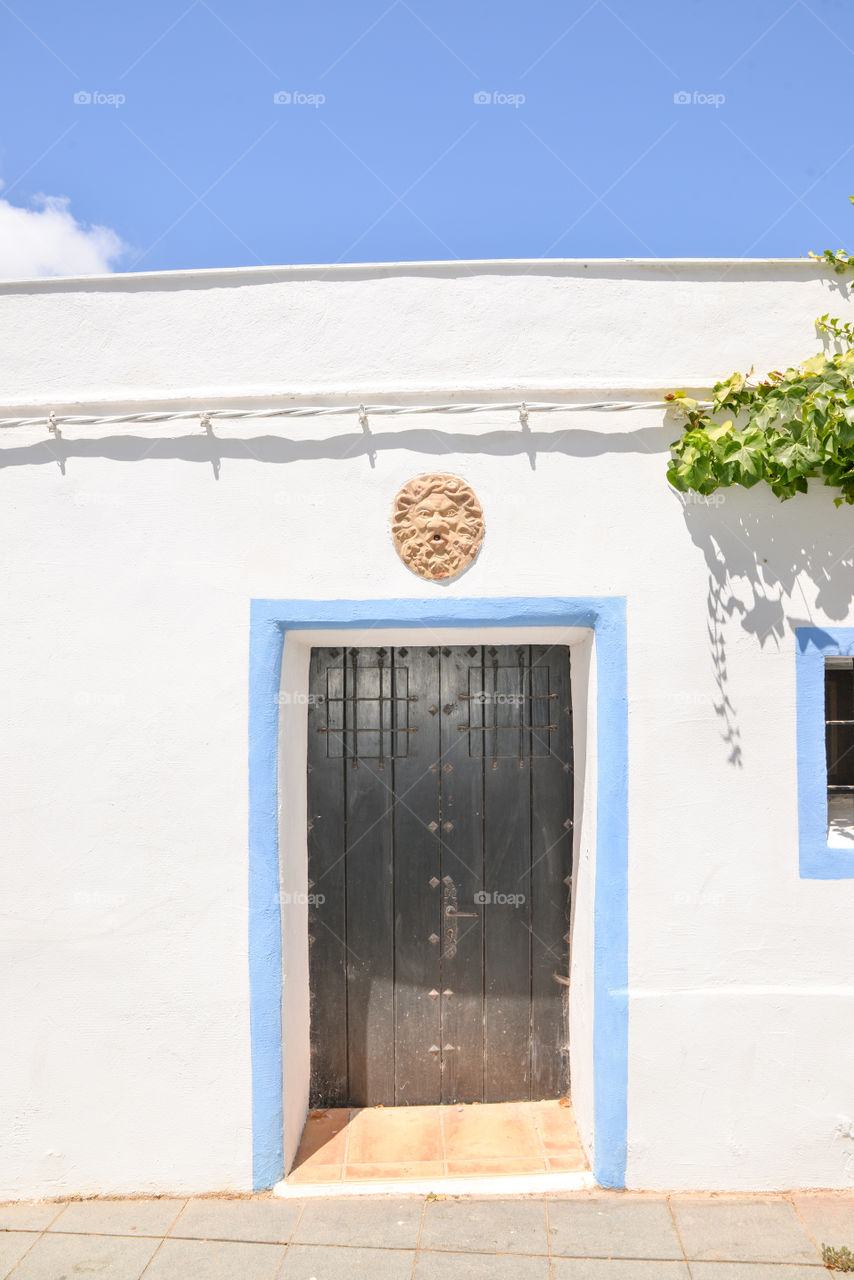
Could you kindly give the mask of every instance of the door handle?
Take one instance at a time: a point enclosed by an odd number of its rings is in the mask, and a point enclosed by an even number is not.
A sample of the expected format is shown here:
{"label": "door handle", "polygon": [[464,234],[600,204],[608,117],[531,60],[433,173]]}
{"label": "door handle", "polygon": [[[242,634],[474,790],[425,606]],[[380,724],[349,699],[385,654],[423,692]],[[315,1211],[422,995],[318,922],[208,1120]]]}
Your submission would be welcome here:
{"label": "door handle", "polygon": [[457,944],[457,919],[462,918],[479,918],[479,913],[458,911],[458,894],[457,887],[450,876],[446,875],[443,879],[443,913],[447,922],[447,928],[444,929],[443,956],[444,960],[451,960],[456,956]]}

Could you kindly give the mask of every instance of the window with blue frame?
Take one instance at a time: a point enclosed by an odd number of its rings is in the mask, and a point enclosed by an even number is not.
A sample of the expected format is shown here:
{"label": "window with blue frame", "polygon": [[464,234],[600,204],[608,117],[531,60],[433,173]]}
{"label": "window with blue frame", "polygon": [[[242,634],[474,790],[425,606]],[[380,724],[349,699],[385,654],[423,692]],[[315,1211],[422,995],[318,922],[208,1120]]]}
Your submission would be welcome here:
{"label": "window with blue frame", "polygon": [[796,629],[797,751],[800,874],[803,878],[832,879],[854,878],[854,627],[805,627]]}
{"label": "window with blue frame", "polygon": [[831,844],[850,843],[854,846],[854,657],[841,655],[833,655],[825,657],[825,731],[827,782],[828,833]]}

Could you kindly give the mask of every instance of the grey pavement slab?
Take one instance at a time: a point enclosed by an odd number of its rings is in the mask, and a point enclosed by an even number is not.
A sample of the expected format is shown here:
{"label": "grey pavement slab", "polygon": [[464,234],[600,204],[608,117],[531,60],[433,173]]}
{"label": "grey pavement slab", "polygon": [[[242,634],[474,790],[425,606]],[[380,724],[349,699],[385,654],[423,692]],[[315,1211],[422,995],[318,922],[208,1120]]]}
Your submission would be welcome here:
{"label": "grey pavement slab", "polygon": [[6,1277],[29,1249],[32,1248],[38,1237],[35,1233],[5,1231],[0,1234],[0,1277]]}
{"label": "grey pavement slab", "polygon": [[609,1198],[600,1200],[550,1200],[548,1207],[552,1254],[578,1258],[609,1258],[683,1260],[683,1251],[666,1201]]}
{"label": "grey pavement slab", "polygon": [[411,1280],[415,1251],[394,1249],[352,1248],[311,1245],[290,1245],[277,1280],[366,1280]]}
{"label": "grey pavement slab", "polygon": [[834,1247],[846,1246],[854,1253],[854,1199],[851,1195],[843,1196],[802,1194],[791,1196],[796,1211],[818,1244],[826,1243]]}
{"label": "grey pavement slab", "polygon": [[306,1204],[293,1237],[293,1243],[365,1246],[369,1247],[414,1249],[417,1243],[424,1201],[418,1197],[390,1201],[365,1197],[355,1197],[348,1200],[312,1200]]}
{"label": "grey pavement slab", "polygon": [[761,1263],[735,1263],[691,1262],[691,1273],[695,1280],[828,1280],[837,1273],[828,1271],[822,1266]]}
{"label": "grey pavement slab", "polygon": [[622,1259],[575,1259],[562,1258],[553,1260],[553,1280],[690,1280],[689,1270],[684,1261],[665,1261]]}
{"label": "grey pavement slab", "polygon": [[14,1280],[62,1280],[91,1275],[101,1280],[138,1280],[159,1244],[157,1239],[102,1236],[67,1235],[50,1233],[40,1237],[14,1270]]}
{"label": "grey pavement slab", "polygon": [[177,1218],[186,1201],[182,1199],[157,1199],[121,1200],[120,1201],[90,1200],[69,1203],[48,1229],[53,1232],[83,1234],[163,1237]]}
{"label": "grey pavement slab", "polygon": [[14,1230],[19,1231],[42,1231],[63,1211],[66,1203],[44,1202],[31,1203],[17,1202],[0,1205],[0,1231]]}
{"label": "grey pavement slab", "polygon": [[713,1200],[693,1201],[674,1198],[671,1205],[688,1260],[820,1263],[820,1255],[791,1204],[783,1201],[739,1200]]}
{"label": "grey pavement slab", "polygon": [[208,1198],[190,1200],[169,1233],[171,1238],[188,1238],[245,1242],[288,1243],[299,1218],[301,1206],[298,1202],[272,1199],[262,1200]]}
{"label": "grey pavement slab", "polygon": [[275,1280],[285,1253],[284,1246],[252,1243],[168,1239],[163,1241],[145,1273],[145,1280]]}
{"label": "grey pavement slab", "polygon": [[520,1255],[466,1253],[462,1255],[444,1252],[419,1252],[416,1273],[417,1280],[550,1280],[549,1261],[547,1257],[536,1257]]}
{"label": "grey pavement slab", "polygon": [[422,1249],[458,1252],[491,1252],[521,1254],[549,1254],[545,1206],[541,1200],[487,1200],[449,1199],[432,1201],[426,1204],[420,1245]]}

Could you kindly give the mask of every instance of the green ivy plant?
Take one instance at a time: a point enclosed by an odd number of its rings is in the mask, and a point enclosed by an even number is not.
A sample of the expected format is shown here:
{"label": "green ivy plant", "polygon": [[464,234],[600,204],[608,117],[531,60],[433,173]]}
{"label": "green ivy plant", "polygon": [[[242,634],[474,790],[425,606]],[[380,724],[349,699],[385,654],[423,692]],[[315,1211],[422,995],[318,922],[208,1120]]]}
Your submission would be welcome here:
{"label": "green ivy plant", "polygon": [[[685,418],[685,433],[672,446],[667,475],[672,487],[681,492],[694,491],[707,496],[722,486],[740,485],[749,489],[763,480],[782,501],[807,490],[810,478],[822,478],[825,485],[838,489],[835,505],[854,504],[854,324],[842,322],[826,313],[815,322],[819,332],[835,339],[844,348],[835,354],[821,352],[795,367],[769,373],[763,381],[751,382],[752,370],[746,375],[737,373],[714,386],[711,404],[702,404],[677,390],[664,398]],[[854,273],[854,258],[843,251],[826,250],[822,255],[809,255],[832,266],[836,274]]]}

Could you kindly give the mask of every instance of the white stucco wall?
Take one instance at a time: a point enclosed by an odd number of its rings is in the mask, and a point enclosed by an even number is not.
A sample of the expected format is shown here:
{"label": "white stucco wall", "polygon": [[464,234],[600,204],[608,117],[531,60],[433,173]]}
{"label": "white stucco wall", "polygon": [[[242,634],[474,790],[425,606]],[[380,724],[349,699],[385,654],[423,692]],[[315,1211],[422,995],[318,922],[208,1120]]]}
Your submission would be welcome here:
{"label": "white stucco wall", "polygon": [[[59,443],[37,428],[0,433],[0,628],[2,991],[0,1197],[248,1188],[252,1172],[247,952],[247,665],[251,597],[624,596],[628,599],[630,823],[628,1184],[640,1187],[762,1188],[853,1184],[854,882],[798,879],[793,626],[854,623],[851,519],[821,488],[781,506],[765,490],[729,491],[719,507],[682,503],[663,480],[667,446],[677,431],[656,408],[628,412],[532,415],[528,436],[511,413],[373,420],[368,440],[354,416],[218,426],[214,441],[182,425],[67,430]],[[813,317],[852,309],[813,262],[782,263],[498,263],[208,272],[0,285],[1,415],[37,409],[150,408],[176,402],[206,408],[255,402],[412,401],[634,397],[677,386],[701,387],[739,367],[774,368],[817,350]],[[395,556],[387,526],[392,495],[410,476],[438,468],[461,473],[480,495],[489,532],[474,568],[444,587],[415,579]],[[583,1078],[578,1085],[583,1127],[591,1109]],[[285,954],[286,973],[300,974],[300,953]]]}

